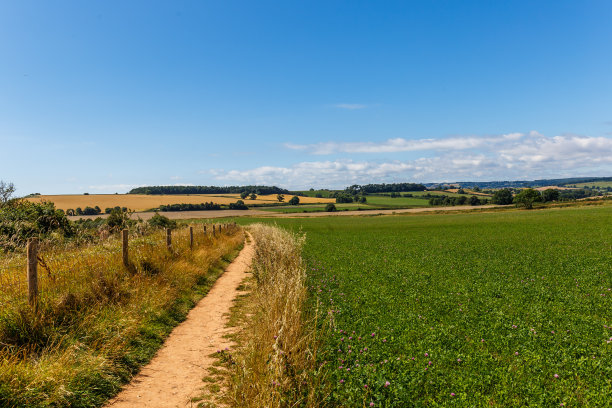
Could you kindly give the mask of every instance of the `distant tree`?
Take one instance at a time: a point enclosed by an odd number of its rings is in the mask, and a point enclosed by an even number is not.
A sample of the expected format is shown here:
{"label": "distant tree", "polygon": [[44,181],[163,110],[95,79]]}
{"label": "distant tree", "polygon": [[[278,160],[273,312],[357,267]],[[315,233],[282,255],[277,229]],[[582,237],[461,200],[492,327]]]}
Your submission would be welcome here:
{"label": "distant tree", "polygon": [[475,192],[479,192],[481,191],[479,187],[477,186],[475,186],[471,189]]}
{"label": "distant tree", "polygon": [[492,199],[492,203],[495,204],[505,205],[512,204],[513,200],[512,192],[509,189],[505,188],[506,189],[501,189],[496,191],[493,195]]}
{"label": "distant tree", "polygon": [[457,192],[459,194],[465,194],[465,192],[463,188],[459,188]]}
{"label": "distant tree", "polygon": [[470,197],[468,201],[469,205],[470,205],[474,206],[481,205],[481,201],[480,200],[477,196],[474,195]]}
{"label": "distant tree", "polygon": [[279,202],[283,202],[285,198],[283,194],[277,194],[277,199]]}
{"label": "distant tree", "polygon": [[331,203],[328,203],[325,208],[325,211],[328,212],[335,212],[337,210],[335,204]]}
{"label": "distant tree", "polygon": [[75,214],[75,210],[73,209],[67,209],[66,211],[66,215],[69,216],[74,216]]}
{"label": "distant tree", "polygon": [[15,187],[13,183],[5,183],[4,181],[0,180],[0,207],[4,206],[5,205],[10,201],[11,201],[13,194],[15,191]]}
{"label": "distant tree", "polygon": [[527,209],[533,209],[533,203],[541,201],[541,197],[540,193],[536,190],[530,188],[526,188],[519,193],[514,197],[514,201],[517,206],[523,206]]}
{"label": "distant tree", "polygon": [[75,211],[75,214],[81,216],[79,215],[83,215],[83,210],[79,207],[77,207]]}
{"label": "distant tree", "polygon": [[106,214],[110,214],[110,213],[112,210],[112,208],[105,208],[104,213]]}
{"label": "distant tree", "polygon": [[240,195],[241,199],[243,199],[243,200],[247,198],[249,194],[247,191],[242,191]]}
{"label": "distant tree", "polygon": [[316,193],[315,196],[315,198],[321,198],[324,196],[320,193]]}
{"label": "distant tree", "polygon": [[252,200],[256,200],[257,196],[257,194],[253,193],[251,193],[249,198]]}
{"label": "distant tree", "polygon": [[87,192],[85,192],[84,195],[89,195],[89,193]]}
{"label": "distant tree", "polygon": [[291,205],[298,205],[300,201],[298,197],[297,196],[293,196],[289,201],[288,203]]}
{"label": "distant tree", "polygon": [[237,200],[236,203],[230,203],[229,205],[229,209],[240,210],[247,210],[248,208],[249,207],[245,205],[244,201],[240,200]]}
{"label": "distant tree", "polygon": [[363,196],[359,196],[358,201],[360,203],[365,204],[367,201],[366,197],[362,195]]}
{"label": "distant tree", "polygon": [[558,189],[547,189],[542,192],[542,200],[545,202],[558,201],[560,197],[560,193]]}
{"label": "distant tree", "polygon": [[101,213],[101,209],[100,207],[96,205],[94,208],[95,209],[97,214],[100,214]]}

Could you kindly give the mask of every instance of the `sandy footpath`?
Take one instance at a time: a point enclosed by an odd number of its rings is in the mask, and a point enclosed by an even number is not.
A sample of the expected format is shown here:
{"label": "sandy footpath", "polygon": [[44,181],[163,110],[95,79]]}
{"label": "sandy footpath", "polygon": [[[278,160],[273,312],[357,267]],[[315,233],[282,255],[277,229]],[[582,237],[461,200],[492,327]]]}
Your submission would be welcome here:
{"label": "sandy footpath", "polygon": [[190,400],[200,394],[204,384],[202,380],[208,373],[208,369],[216,360],[210,356],[218,350],[230,346],[231,342],[223,336],[231,330],[226,327],[229,311],[238,292],[237,288],[247,276],[254,253],[254,244],[252,239],[247,242],[238,256],[227,268],[208,293],[189,313],[186,320],[174,329],[154,358],[141,371],[107,406],[114,408],[169,408],[190,406]]}

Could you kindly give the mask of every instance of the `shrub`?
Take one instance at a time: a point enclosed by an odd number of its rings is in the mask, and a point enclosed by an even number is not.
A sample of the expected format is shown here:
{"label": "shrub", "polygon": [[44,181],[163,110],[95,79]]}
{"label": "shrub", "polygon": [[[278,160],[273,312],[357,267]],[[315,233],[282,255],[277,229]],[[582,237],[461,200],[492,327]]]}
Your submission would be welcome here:
{"label": "shrub", "polygon": [[237,200],[236,203],[230,203],[229,205],[229,209],[240,210],[247,210],[248,208],[249,207],[245,205],[244,201],[240,200]]}
{"label": "shrub", "polygon": [[480,199],[476,196],[471,196],[468,201],[469,205],[475,206],[480,205],[481,205],[481,203]]}
{"label": "shrub", "polygon": [[335,212],[337,210],[335,204],[331,203],[328,203],[325,208],[325,211],[328,212]]}
{"label": "shrub", "polygon": [[153,227],[156,228],[167,229],[165,228],[176,229],[177,227],[177,222],[174,220],[170,220],[168,217],[161,215],[157,212],[156,211],[154,215],[149,221],[148,219],[148,224]]}
{"label": "shrub", "polygon": [[501,189],[496,191],[493,196],[491,201],[493,204],[497,204],[504,205],[512,204],[513,200],[512,192],[509,189],[505,188],[506,189]]}
{"label": "shrub", "polygon": [[300,201],[299,198],[300,197],[294,196],[289,200],[288,204],[289,203],[291,205],[298,205]]}

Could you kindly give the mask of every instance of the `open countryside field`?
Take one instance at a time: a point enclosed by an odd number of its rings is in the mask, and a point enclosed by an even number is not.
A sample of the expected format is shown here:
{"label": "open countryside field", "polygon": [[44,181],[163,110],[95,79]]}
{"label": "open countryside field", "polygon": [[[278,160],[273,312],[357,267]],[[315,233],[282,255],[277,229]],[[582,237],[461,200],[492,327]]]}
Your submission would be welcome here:
{"label": "open countryside field", "polygon": [[574,184],[571,184],[571,187],[582,188],[586,188],[584,187],[591,188],[593,187],[598,188],[603,188],[612,187],[612,181],[600,181],[596,182],[590,182]]}
{"label": "open countryside field", "polygon": [[[423,406],[608,406],[612,396],[612,242],[610,236],[612,205],[599,207],[570,208],[496,213],[302,219],[274,219],[277,225],[307,234],[304,257],[307,261],[310,304],[313,309],[318,303],[329,319],[319,324],[325,333],[319,358],[325,380],[319,390],[330,406],[418,407]],[[325,331],[329,323],[334,330]]]}
{"label": "open countryside field", "polygon": [[[125,207],[135,211],[144,211],[159,207],[160,205],[179,204],[199,204],[205,202],[211,202],[223,205],[228,205],[235,202],[240,199],[240,194],[225,194],[219,195],[212,194],[190,195],[150,195],[128,194],[91,194],[87,195],[44,195],[28,198],[27,200],[33,202],[49,201],[54,203],[56,207],[63,210],[99,206],[103,212],[105,208],[111,208],[116,206]],[[269,204],[278,202],[276,195],[263,195],[254,200],[248,199],[244,200],[247,205],[252,204]],[[319,203],[336,202],[332,199],[309,197],[300,197],[301,203]],[[288,201],[292,196],[286,195],[284,200]]]}

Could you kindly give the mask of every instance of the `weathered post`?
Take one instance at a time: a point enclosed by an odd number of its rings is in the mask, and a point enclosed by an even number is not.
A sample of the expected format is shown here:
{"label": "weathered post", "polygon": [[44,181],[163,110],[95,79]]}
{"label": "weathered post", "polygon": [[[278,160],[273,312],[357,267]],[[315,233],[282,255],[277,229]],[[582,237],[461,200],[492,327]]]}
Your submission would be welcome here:
{"label": "weathered post", "polygon": [[172,229],[168,228],[166,230],[166,242],[168,250],[171,250],[172,248],[172,235],[171,230]]}
{"label": "weathered post", "polygon": [[216,227],[213,223],[212,231],[213,233],[213,237],[215,237],[215,231],[216,233],[215,229],[216,231]]}
{"label": "weathered post", "polygon": [[123,265],[127,267],[129,263],[128,250],[129,247],[128,242],[128,230],[123,228],[122,233],[122,249]]}
{"label": "weathered post", "polygon": [[194,239],[193,230],[193,226],[188,227],[190,228],[190,248],[193,249]]}
{"label": "weathered post", "polygon": [[207,226],[205,225],[203,227],[204,233],[206,236],[207,230]]}
{"label": "weathered post", "polygon": [[36,308],[38,300],[38,278],[37,274],[38,258],[38,238],[29,238],[27,245],[27,268],[28,290],[28,301],[32,307]]}

